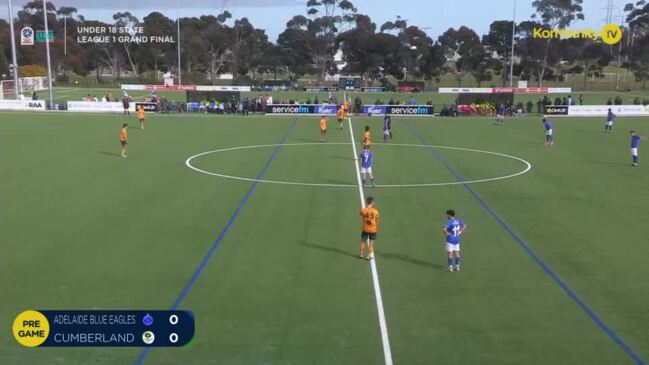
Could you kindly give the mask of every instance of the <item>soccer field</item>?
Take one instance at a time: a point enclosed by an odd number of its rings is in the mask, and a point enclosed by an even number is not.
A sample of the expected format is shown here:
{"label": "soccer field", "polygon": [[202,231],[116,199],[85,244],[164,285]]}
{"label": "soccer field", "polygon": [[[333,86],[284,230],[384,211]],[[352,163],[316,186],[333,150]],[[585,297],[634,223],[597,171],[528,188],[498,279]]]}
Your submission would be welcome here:
{"label": "soccer field", "polygon": [[[631,168],[629,129],[649,136],[647,119],[619,117],[613,134],[605,134],[603,118],[554,118],[556,146],[545,147],[541,118],[508,118],[505,127],[495,127],[493,118],[393,118],[394,140],[384,144],[381,134],[382,118],[351,117],[357,152],[365,124],[372,128],[376,188],[364,188],[363,195],[375,197],[381,217],[375,260],[377,276],[373,276],[370,263],[356,258],[360,234],[360,196],[349,124],[341,131],[329,120],[329,141],[320,144],[318,118],[151,115],[144,132],[136,128],[137,120],[130,118],[128,157],[120,158],[118,137],[123,115],[105,115],[0,113],[0,188],[2,251],[0,255],[1,321],[6,327],[0,338],[0,364],[293,364],[386,364],[386,349],[395,364],[644,364],[649,357],[649,270],[646,226],[649,196],[649,150],[640,152],[640,167]],[[196,336],[189,346],[174,349],[22,348],[7,329],[17,314],[27,309],[163,309],[188,309],[196,315]],[[463,272],[447,272],[442,228],[451,207],[468,226],[463,238]],[[383,311],[378,310],[374,279],[379,281]],[[382,329],[378,316],[384,314],[386,329]]]}

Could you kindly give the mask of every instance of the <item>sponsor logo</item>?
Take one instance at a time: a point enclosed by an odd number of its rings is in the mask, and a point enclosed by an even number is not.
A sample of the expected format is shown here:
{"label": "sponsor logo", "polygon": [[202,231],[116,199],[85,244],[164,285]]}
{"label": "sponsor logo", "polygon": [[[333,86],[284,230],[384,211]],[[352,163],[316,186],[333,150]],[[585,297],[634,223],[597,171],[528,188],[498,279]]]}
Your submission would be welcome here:
{"label": "sponsor logo", "polygon": [[36,42],[37,43],[46,43],[44,42],[53,43],[54,41],[54,34],[53,30],[49,30],[46,34],[45,31],[39,31],[41,30],[37,31],[36,32],[35,36]]}
{"label": "sponsor logo", "polygon": [[588,28],[576,30],[570,29],[562,29],[556,30],[537,27],[533,29],[533,37],[540,39],[559,39],[582,38],[588,38],[596,41],[600,38],[605,43],[611,45],[616,44],[622,39],[622,30],[617,24],[609,23],[599,30]]}
{"label": "sponsor logo", "polygon": [[404,107],[396,107],[392,106],[387,108],[387,113],[390,114],[398,114],[413,115],[424,114],[422,115],[432,114],[432,112],[430,112],[430,108],[421,106],[417,107],[418,106]]}
{"label": "sponsor logo", "polygon": [[45,107],[43,102],[41,101],[31,101],[27,103],[29,109],[44,109]]}
{"label": "sponsor logo", "polygon": [[385,87],[362,87],[361,90],[362,92],[375,93],[381,93],[385,92]]}
{"label": "sponsor logo", "polygon": [[544,112],[545,115],[568,115],[568,106],[563,106],[559,105],[557,106],[551,105],[545,107]]}
{"label": "sponsor logo", "polygon": [[365,114],[383,114],[386,112],[386,108],[382,106],[370,106],[365,108]]}
{"label": "sponsor logo", "polygon": [[324,105],[316,108],[316,113],[319,114],[336,114],[338,109],[336,105]]}
{"label": "sponsor logo", "polygon": [[273,106],[270,108],[270,112],[276,114],[307,114],[311,113],[311,108],[308,107],[310,106],[298,105],[292,106],[286,105],[282,105],[284,106]]}
{"label": "sponsor logo", "polygon": [[598,105],[584,106],[576,105],[569,108],[569,115],[574,116],[603,116],[607,115],[609,109],[618,116],[644,116],[649,115],[649,106],[635,105],[622,105],[618,106]]}
{"label": "sponsor logo", "polygon": [[34,34],[35,34],[34,30],[30,27],[27,26],[22,28],[21,33],[21,45],[34,45]]}
{"label": "sponsor logo", "polygon": [[153,112],[157,111],[157,105],[156,103],[138,102],[134,104],[136,105],[135,106],[136,110],[140,108],[141,105],[145,111],[149,112]]}

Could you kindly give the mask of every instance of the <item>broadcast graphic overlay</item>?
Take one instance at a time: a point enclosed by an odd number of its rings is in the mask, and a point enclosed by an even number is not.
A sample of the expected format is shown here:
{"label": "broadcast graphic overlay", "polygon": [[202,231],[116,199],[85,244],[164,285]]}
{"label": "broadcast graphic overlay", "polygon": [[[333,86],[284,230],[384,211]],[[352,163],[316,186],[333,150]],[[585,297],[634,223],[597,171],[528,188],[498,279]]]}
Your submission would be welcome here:
{"label": "broadcast graphic overlay", "polygon": [[194,316],[192,312],[175,310],[127,311],[81,311],[67,310],[63,311],[45,310],[27,310],[16,316],[12,328],[14,336],[17,342],[26,347],[180,347],[188,344],[193,338],[195,330]]}

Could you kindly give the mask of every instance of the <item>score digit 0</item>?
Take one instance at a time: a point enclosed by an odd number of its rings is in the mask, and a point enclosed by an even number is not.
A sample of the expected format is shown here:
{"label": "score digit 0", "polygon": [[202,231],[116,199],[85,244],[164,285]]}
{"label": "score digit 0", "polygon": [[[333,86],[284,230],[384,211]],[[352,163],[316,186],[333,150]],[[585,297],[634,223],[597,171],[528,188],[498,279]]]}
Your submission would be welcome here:
{"label": "score digit 0", "polygon": [[169,317],[169,321],[172,325],[176,325],[177,324],[179,320],[178,321],[178,316],[174,314]]}
{"label": "score digit 0", "polygon": [[171,333],[169,337],[169,341],[174,344],[177,343],[178,339],[178,335],[175,333]]}

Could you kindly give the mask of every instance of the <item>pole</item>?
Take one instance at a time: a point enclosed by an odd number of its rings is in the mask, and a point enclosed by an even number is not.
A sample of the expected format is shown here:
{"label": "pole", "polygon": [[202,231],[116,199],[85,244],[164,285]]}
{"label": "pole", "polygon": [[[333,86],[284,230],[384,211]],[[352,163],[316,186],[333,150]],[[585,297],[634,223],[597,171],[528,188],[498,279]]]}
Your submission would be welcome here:
{"label": "pole", "polygon": [[513,78],[514,56],[515,35],[516,23],[516,0],[514,0],[514,6],[512,24],[512,37],[511,46],[510,65],[509,86],[513,88]]}
{"label": "pole", "polygon": [[181,54],[180,33],[180,27],[179,8],[180,0],[177,0],[177,51],[178,73],[178,82],[179,86],[182,86],[182,79],[181,60]]}
{"label": "pole", "polygon": [[17,57],[15,41],[14,28],[13,17],[12,4],[12,0],[9,0],[8,3],[9,16],[10,28],[10,32],[12,52],[12,59],[14,78],[14,90],[15,98],[19,100],[19,71],[17,61]]}
{"label": "pole", "polygon": [[616,82],[616,90],[619,90],[620,75],[621,59],[621,52],[622,42],[619,42],[618,47],[618,56],[617,63]]}
{"label": "pole", "polygon": [[47,1],[43,0],[44,23],[46,39],[46,53],[47,59],[48,81],[49,92],[50,108],[54,107],[53,106],[53,97],[52,82],[51,61],[50,57],[49,34],[49,30],[47,16],[47,11],[46,7]]}
{"label": "pole", "polygon": [[64,55],[67,56],[67,15],[65,15],[64,18]]}

